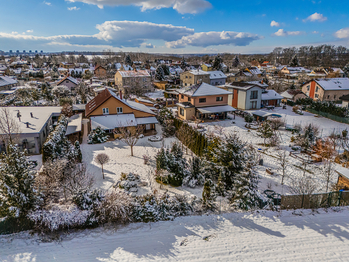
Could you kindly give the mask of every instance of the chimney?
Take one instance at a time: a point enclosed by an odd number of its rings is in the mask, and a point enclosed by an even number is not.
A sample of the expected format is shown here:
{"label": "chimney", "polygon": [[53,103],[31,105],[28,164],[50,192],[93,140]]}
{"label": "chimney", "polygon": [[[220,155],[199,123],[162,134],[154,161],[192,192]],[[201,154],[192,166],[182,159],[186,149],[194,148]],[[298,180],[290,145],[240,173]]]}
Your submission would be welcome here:
{"label": "chimney", "polygon": [[263,84],[263,78],[261,81],[261,84]]}
{"label": "chimney", "polygon": [[33,113],[31,111],[30,114],[31,118],[33,118]]}
{"label": "chimney", "polygon": [[197,80],[197,84],[199,85],[202,84],[202,79],[198,79],[200,80]]}
{"label": "chimney", "polygon": [[122,90],[119,91],[119,96],[121,100],[123,99],[122,96]]}

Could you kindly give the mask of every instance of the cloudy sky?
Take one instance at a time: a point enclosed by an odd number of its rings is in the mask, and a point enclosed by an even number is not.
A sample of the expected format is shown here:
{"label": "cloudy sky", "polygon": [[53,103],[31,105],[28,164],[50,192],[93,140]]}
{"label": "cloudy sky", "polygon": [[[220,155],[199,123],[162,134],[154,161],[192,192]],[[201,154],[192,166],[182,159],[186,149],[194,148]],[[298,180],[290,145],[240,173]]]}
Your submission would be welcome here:
{"label": "cloudy sky", "polygon": [[215,53],[220,52],[243,53],[263,53],[272,51],[276,47],[327,44],[349,46],[349,12],[343,1],[315,0],[295,0],[291,1],[269,0],[252,0],[246,1],[224,0],[90,0],[0,0],[0,50],[18,50],[70,51],[77,50],[100,51],[110,49],[117,51],[135,51],[165,53]]}

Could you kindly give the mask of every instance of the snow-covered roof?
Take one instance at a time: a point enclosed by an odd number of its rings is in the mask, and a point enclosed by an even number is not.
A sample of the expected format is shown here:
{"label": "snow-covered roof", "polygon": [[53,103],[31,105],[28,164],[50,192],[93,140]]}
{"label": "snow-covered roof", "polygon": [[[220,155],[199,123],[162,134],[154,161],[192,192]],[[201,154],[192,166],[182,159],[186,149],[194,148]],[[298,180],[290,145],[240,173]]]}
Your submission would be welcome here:
{"label": "snow-covered roof", "polygon": [[84,112],[86,104],[73,104],[72,108],[73,106],[73,110],[83,110]]}
{"label": "snow-covered roof", "polygon": [[66,136],[67,136],[74,133],[81,132],[82,128],[82,114],[78,114],[69,118],[67,127],[66,132]]}
{"label": "snow-covered roof", "polygon": [[216,113],[227,112],[231,112],[236,111],[236,109],[228,105],[223,105],[225,106],[216,106],[210,107],[198,108],[196,109],[202,113]]}
{"label": "snow-covered roof", "polygon": [[0,87],[11,85],[19,83],[17,81],[17,80],[11,78],[7,76],[0,76]]}
{"label": "snow-covered roof", "polygon": [[257,85],[264,88],[267,88],[269,85],[264,82],[262,84],[262,81],[248,81],[245,83],[251,83],[249,84]]}
{"label": "snow-covered roof", "polygon": [[251,112],[253,115],[258,115],[256,116],[265,117],[273,115],[271,114],[273,113],[269,113],[262,110],[260,110]]}
{"label": "snow-covered roof", "polygon": [[[42,129],[48,121],[52,116],[59,116],[61,112],[61,107],[55,107],[49,106],[45,107],[41,107],[6,107],[10,112],[12,117],[18,124],[21,130],[21,135],[30,134],[37,137]],[[17,116],[18,111],[20,114],[20,122]],[[29,123],[29,127],[27,127],[27,122]],[[32,118],[30,113],[34,116]]]}
{"label": "snow-covered roof", "polygon": [[248,70],[254,75],[258,75],[263,73],[256,67],[249,67]]}
{"label": "snow-covered roof", "polygon": [[63,82],[63,81],[68,80],[73,83],[73,84],[78,85],[79,81],[78,83],[78,80],[70,76],[66,76],[68,77],[65,77],[56,84],[59,85]]}
{"label": "snow-covered roof", "polygon": [[156,118],[157,117],[144,117],[142,118],[136,118],[136,121],[138,125],[154,124],[157,124],[158,122]]}
{"label": "snow-covered roof", "polygon": [[105,115],[101,116],[91,117],[91,129],[96,129],[99,125],[102,129],[106,130],[110,130],[116,128],[122,127],[137,126],[136,118],[135,118],[134,114],[118,114],[114,115]]}
{"label": "snow-covered roof", "polygon": [[339,167],[336,168],[335,171],[346,178],[349,179],[349,169],[344,167],[339,166]]}
{"label": "snow-covered roof", "polygon": [[122,77],[150,77],[150,73],[149,75],[148,71],[144,70],[130,70],[126,71],[118,71]]}
{"label": "snow-covered roof", "polygon": [[324,90],[349,90],[349,78],[328,78],[324,79],[317,79],[315,80],[317,84],[321,86]]}
{"label": "snow-covered roof", "polygon": [[274,90],[265,90],[265,92],[262,92],[262,100],[274,100],[283,99],[283,97]]}
{"label": "snow-covered roof", "polygon": [[206,83],[202,83],[200,84],[199,84],[184,88],[178,90],[179,93],[193,97],[205,96],[218,95],[222,95],[231,94],[231,92],[225,90]]}
{"label": "snow-covered roof", "polygon": [[194,75],[209,75],[209,71],[205,71],[198,69],[196,70],[195,68],[194,70],[190,70],[189,72]]}
{"label": "snow-covered roof", "polygon": [[210,77],[211,81],[213,79],[218,79],[227,78],[227,76],[221,71],[208,71],[209,75],[210,73]]}

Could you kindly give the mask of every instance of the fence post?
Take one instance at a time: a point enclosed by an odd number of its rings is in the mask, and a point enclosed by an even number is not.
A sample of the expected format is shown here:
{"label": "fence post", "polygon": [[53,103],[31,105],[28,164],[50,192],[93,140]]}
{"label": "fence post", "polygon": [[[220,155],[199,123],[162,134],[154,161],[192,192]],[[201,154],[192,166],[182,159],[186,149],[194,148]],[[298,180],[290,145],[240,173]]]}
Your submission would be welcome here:
{"label": "fence post", "polygon": [[304,195],[303,193],[302,199],[301,208],[303,208],[304,200]]}
{"label": "fence post", "polygon": [[340,206],[340,204],[342,196],[342,191],[339,191],[338,202],[338,206]]}

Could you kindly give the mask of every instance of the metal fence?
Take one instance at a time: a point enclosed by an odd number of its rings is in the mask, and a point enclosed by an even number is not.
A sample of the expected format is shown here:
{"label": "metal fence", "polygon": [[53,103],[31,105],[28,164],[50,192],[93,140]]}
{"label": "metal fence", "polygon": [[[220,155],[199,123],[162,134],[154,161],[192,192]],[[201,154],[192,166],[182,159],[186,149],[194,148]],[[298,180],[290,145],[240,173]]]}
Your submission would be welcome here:
{"label": "metal fence", "polygon": [[314,114],[318,114],[319,115],[330,119],[338,122],[349,124],[349,118],[336,116],[331,114],[319,111],[314,110],[309,108],[307,108],[307,111]]}
{"label": "metal fence", "polygon": [[309,209],[324,208],[328,207],[339,206],[349,206],[349,191],[340,191],[338,192],[320,193],[316,194],[306,195],[285,195],[281,197],[281,209],[302,209],[300,208]]}

